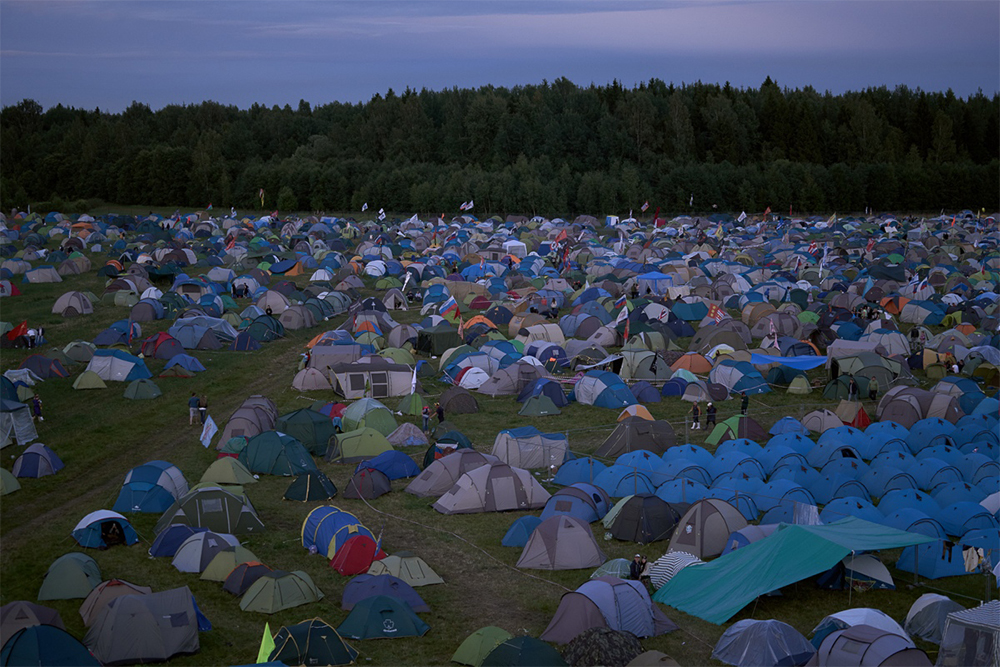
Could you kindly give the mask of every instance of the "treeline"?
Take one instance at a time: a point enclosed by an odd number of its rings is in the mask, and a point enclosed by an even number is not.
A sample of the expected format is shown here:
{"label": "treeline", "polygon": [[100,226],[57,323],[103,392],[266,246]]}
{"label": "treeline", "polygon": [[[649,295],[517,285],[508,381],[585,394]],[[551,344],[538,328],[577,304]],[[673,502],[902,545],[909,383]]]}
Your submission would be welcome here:
{"label": "treeline", "polygon": [[618,85],[580,87],[565,79],[525,87],[388,92],[362,104],[334,104],[238,108],[210,102],[152,110],[140,102],[117,114],[56,106],[45,111],[31,99],[0,110],[0,207],[94,199],[122,204],[260,209],[259,190],[265,189],[265,210],[358,211],[363,204],[392,211],[453,214],[461,202],[474,198],[476,215],[516,213],[571,216],[580,213],[623,213],[648,201],[668,214],[717,210],[823,212],[871,209],[919,211],[1000,206],[1000,97],[977,94],[965,99],[946,93],[886,87],[835,95],[811,89],[782,89],[768,78],[758,90],[700,83],[677,87],[655,79],[629,90]]}

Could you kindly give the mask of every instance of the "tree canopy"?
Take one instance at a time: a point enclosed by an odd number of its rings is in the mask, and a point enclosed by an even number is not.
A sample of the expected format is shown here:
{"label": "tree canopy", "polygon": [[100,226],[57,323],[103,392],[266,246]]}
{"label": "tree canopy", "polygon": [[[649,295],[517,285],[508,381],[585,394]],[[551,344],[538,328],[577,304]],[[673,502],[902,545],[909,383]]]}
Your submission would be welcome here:
{"label": "tree canopy", "polygon": [[781,88],[768,77],[758,89],[699,83],[678,86],[654,79],[628,90],[619,84],[582,87],[564,78],[529,86],[387,92],[364,103],[284,106],[239,108],[209,101],[154,110],[136,101],[120,114],[55,106],[46,110],[30,99],[0,110],[0,205],[6,208],[44,201],[92,198],[123,204],[260,207],[259,190],[264,189],[267,210],[358,211],[364,202],[385,210],[452,214],[464,200],[475,199],[477,215],[516,213],[570,216],[579,213],[623,213],[647,201],[671,214],[696,210],[782,210],[790,205],[797,212],[880,210],[926,211],[944,207],[997,208],[1000,203],[1000,96],[978,93],[963,100],[952,93],[881,87],[835,95],[814,90]]}

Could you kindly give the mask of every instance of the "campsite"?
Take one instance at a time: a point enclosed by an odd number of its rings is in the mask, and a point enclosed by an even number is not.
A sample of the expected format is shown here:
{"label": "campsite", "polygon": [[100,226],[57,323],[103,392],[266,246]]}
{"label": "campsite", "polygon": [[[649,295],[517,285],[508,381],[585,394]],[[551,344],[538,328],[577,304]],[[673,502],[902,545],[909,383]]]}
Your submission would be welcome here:
{"label": "campsite", "polygon": [[[449,219],[373,210],[331,215],[161,211],[21,214],[0,219],[3,400],[3,494],[0,500],[0,602],[33,602],[58,612],[59,623],[37,625],[22,642],[85,648],[104,664],[159,660],[175,666],[256,663],[267,623],[278,661],[301,665],[290,647],[339,633],[321,664],[601,664],[597,651],[612,646],[624,656],[659,650],[681,665],[803,663],[817,651],[834,659],[847,641],[866,642],[905,664],[933,664],[965,617],[994,614],[1000,556],[998,214],[971,210],[936,215],[779,216],[771,213],[555,218],[458,214]],[[745,641],[756,647],[790,646],[786,655],[733,663]],[[649,558],[648,582],[628,580],[636,552]],[[137,649],[115,639],[126,631],[158,637]],[[155,622],[164,614],[189,620],[166,631]],[[199,400],[218,431],[204,436]],[[967,550],[985,558],[966,570]],[[36,395],[43,420],[30,417]]]}

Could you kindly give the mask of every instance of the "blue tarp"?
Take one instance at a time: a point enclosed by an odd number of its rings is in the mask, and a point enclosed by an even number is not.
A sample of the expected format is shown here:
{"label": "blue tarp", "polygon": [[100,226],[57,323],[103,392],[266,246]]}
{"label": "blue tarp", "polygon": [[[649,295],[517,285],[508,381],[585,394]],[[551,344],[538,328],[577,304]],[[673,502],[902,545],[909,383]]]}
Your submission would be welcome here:
{"label": "blue tarp", "polygon": [[800,370],[810,370],[825,364],[827,360],[826,356],[807,355],[787,357],[752,353],[750,363],[754,365],[762,365],[776,363]]}

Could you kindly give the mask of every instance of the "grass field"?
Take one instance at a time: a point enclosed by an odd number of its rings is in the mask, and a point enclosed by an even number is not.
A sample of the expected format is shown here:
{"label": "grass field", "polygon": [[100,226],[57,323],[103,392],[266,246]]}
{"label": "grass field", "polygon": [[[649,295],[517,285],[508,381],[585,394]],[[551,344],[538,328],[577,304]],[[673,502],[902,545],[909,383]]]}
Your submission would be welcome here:
{"label": "grass field", "polygon": [[[2,498],[0,511],[0,601],[35,600],[47,567],[62,554],[80,549],[69,534],[84,514],[113,505],[126,470],[154,459],[170,460],[194,485],[217,454],[198,443],[200,428],[188,425],[186,401],[192,391],[209,396],[210,412],[222,428],[229,415],[250,394],[263,394],[275,401],[281,414],[310,405],[315,399],[335,400],[331,392],[300,393],[290,387],[304,345],[320,328],[294,332],[254,353],[189,351],[209,369],[192,379],[156,378],[166,362],[146,360],[163,395],[153,401],[129,401],[123,397],[124,384],[110,383],[107,390],[76,391],[70,386],[83,367],[70,368],[70,378],[44,381],[36,388],[44,401],[45,421],[38,425],[39,440],[53,448],[67,465],[58,475],[22,482],[22,490]],[[546,627],[563,593],[582,584],[590,571],[519,571],[513,567],[521,551],[500,546],[500,540],[518,513],[443,516],[431,508],[429,501],[401,492],[407,480],[399,480],[391,493],[369,503],[337,498],[332,503],[356,513],[382,540],[387,552],[409,550],[424,558],[447,583],[417,590],[432,608],[421,616],[432,628],[424,638],[357,642],[358,664],[407,665],[445,664],[464,637],[484,625],[498,625],[513,633],[538,636]],[[302,520],[316,504],[281,500],[289,478],[266,477],[245,488],[267,529],[243,543],[271,568],[307,571],[326,596],[320,602],[268,616],[240,611],[237,599],[222,591],[221,586],[175,570],[166,559],[153,559],[147,554],[158,515],[129,516],[142,541],[137,546],[85,551],[99,562],[104,579],[117,577],[158,590],[187,585],[215,629],[201,634],[201,652],[170,661],[178,665],[240,664],[254,661],[265,620],[275,632],[280,626],[318,616],[337,626],[346,616],[339,602],[347,580],[302,548],[299,537]],[[805,581],[748,606],[733,620],[779,618],[807,635],[826,614],[853,606],[877,607],[902,622],[911,603],[929,588],[906,586],[914,577],[891,569],[899,590],[859,593],[824,591]],[[613,429],[616,412],[573,404],[560,415],[531,421],[518,415],[514,399],[479,397],[479,414],[448,416],[481,451],[489,451],[498,430],[533,423],[546,432],[565,432],[575,453],[591,453]],[[72,288],[102,294],[105,281],[92,273],[55,284],[18,284],[25,294],[2,300],[2,320],[43,326],[49,342],[35,353],[62,347],[76,339],[90,340],[113,321],[128,317],[128,309],[101,303],[92,316],[65,320],[50,311],[55,298]],[[712,665],[711,650],[725,628],[664,607],[681,629],[666,636],[642,640],[644,648],[662,650],[685,665]],[[750,411],[766,428],[783,415],[801,416],[825,402],[815,394],[802,399],[778,391],[753,400]],[[703,443],[708,431],[685,431],[684,419],[690,404],[673,398],[648,406],[654,417],[672,421],[680,442]],[[653,560],[666,551],[666,541],[644,546],[607,539],[597,523],[595,535],[608,557],[629,557],[640,550]],[[986,588],[983,577],[968,576],[930,582],[944,592],[981,599]],[[71,633],[82,638],[85,629],[78,611],[80,600],[46,602],[58,610]],[[319,462],[320,466],[342,490],[354,468]],[[4,349],[0,363],[3,370],[17,367],[29,352]],[[21,448],[13,445],[2,450],[4,467],[10,468]],[[738,400],[720,405],[719,421],[737,412]],[[168,328],[169,320],[144,325],[143,336]],[[423,382],[431,397],[447,388],[436,381]],[[417,312],[393,313],[397,321],[416,322]],[[882,559],[891,564],[898,554],[888,553]],[[964,605],[974,606],[975,600],[957,597]],[[326,324],[330,329],[341,323],[343,316]]]}

